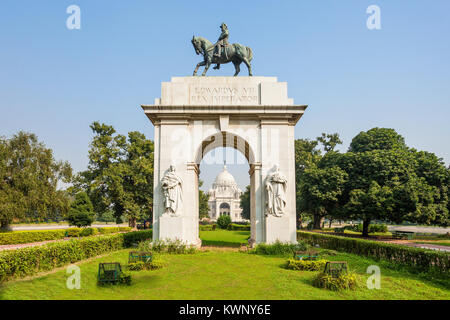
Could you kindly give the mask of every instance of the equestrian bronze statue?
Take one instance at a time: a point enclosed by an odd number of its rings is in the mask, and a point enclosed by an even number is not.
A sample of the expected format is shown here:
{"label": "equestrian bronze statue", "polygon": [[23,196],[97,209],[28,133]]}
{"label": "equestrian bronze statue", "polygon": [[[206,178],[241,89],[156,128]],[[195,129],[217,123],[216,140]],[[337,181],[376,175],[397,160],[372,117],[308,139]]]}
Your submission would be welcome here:
{"label": "equestrian bronze statue", "polygon": [[211,43],[210,41],[202,37],[193,37],[191,41],[197,55],[202,54],[204,58],[203,62],[198,63],[193,74],[195,77],[200,66],[205,66],[202,76],[205,76],[211,64],[217,64],[213,69],[219,69],[221,64],[225,64],[231,62],[234,64],[236,70],[234,76],[238,75],[240,71],[240,64],[244,61],[249,71],[249,76],[252,76],[251,62],[253,55],[251,48],[237,43],[229,45],[228,41],[229,33],[226,24],[222,22],[221,28],[222,32],[216,44]]}

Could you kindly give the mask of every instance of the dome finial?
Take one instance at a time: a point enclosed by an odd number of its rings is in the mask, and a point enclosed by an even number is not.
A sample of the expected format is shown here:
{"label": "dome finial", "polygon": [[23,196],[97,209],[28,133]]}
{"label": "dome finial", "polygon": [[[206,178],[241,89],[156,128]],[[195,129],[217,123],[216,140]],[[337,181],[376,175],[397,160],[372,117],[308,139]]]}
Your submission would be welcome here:
{"label": "dome finial", "polygon": [[226,164],[226,160],[224,160],[224,165],[223,169],[226,170],[227,168]]}

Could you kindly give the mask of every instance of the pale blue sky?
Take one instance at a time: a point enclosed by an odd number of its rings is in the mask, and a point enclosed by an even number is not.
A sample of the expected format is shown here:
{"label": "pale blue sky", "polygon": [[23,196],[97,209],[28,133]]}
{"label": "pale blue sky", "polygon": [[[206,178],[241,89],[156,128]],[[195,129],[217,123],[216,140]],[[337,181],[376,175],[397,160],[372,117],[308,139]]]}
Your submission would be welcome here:
{"label": "pale blue sky", "polygon": [[[153,139],[153,128],[139,106],[153,103],[154,98],[160,96],[160,81],[169,81],[171,76],[190,75],[199,59],[190,43],[193,33],[215,41],[219,35],[220,22],[226,22],[230,30],[230,42],[238,42],[252,47],[254,54],[253,67],[255,76],[277,76],[280,81],[287,81],[289,94],[297,104],[306,104],[310,106],[294,131],[297,138],[315,138],[322,132],[338,132],[344,140],[343,151],[347,148],[351,138],[361,131],[377,126],[394,128],[405,137],[408,145],[433,152],[450,163],[450,44],[449,40],[450,26],[450,2],[446,0],[423,1],[338,0],[306,1],[227,1],[227,5],[220,1],[157,1],[43,0],[37,1],[1,0],[0,8],[0,135],[9,136],[21,129],[35,133],[54,151],[57,158],[70,161],[76,171],[86,169],[88,148],[92,135],[88,125],[96,120],[111,124],[121,133],[137,129]],[[371,4],[380,5],[382,30],[369,31],[366,27],[366,8]],[[71,3],[81,7],[81,30],[67,30],[66,25],[66,9]],[[202,166],[202,177],[206,190],[222,166]],[[247,165],[229,168],[243,189],[248,182]],[[233,65],[226,65],[218,72],[210,69],[210,75],[232,75]]]}

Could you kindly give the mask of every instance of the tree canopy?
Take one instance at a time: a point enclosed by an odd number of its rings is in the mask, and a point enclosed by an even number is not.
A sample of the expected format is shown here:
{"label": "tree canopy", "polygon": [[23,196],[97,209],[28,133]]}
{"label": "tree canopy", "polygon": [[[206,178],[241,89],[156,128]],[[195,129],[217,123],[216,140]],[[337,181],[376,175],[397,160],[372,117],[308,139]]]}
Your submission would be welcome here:
{"label": "tree canopy", "polygon": [[348,152],[342,153],[334,151],[333,143],[327,143],[326,136],[338,142],[339,138],[324,134],[316,140],[322,143],[326,152],[322,157],[313,142],[296,142],[296,147],[303,146],[303,150],[296,150],[297,188],[298,197],[297,202],[299,212],[307,212],[314,217],[314,228],[321,228],[316,219],[326,216],[339,219],[359,219],[363,221],[363,235],[367,235],[370,222],[374,220],[381,220],[401,223],[405,221],[446,226],[450,225],[449,210],[449,197],[450,171],[441,159],[432,153],[411,149],[404,143],[404,138],[392,129],[374,128],[365,132],[361,132],[352,140]]}
{"label": "tree canopy", "polygon": [[20,131],[10,139],[0,138],[0,229],[7,229],[9,224],[14,220],[41,221],[61,217],[67,213],[69,205],[69,198],[66,192],[58,189],[58,182],[69,183],[73,172],[69,163],[55,160],[51,149],[45,147],[43,143],[38,141],[37,135]]}
{"label": "tree canopy", "polygon": [[[208,217],[209,209],[208,201],[209,199],[209,194],[199,189],[199,218],[201,219],[207,217]],[[203,181],[201,180],[199,180],[199,188],[203,185]]]}
{"label": "tree canopy", "polygon": [[85,190],[92,201],[95,210],[100,216],[109,210],[113,211],[117,220],[124,215],[129,221],[130,226],[135,226],[138,219],[152,219],[153,187],[153,155],[154,147],[153,142],[147,139],[144,134],[135,131],[129,132],[127,137],[116,133],[115,129],[111,126],[95,122],[90,126],[95,136],[90,145],[88,170],[81,172],[75,180],[75,190]]}
{"label": "tree canopy", "polygon": [[241,215],[243,219],[251,220],[250,219],[251,216],[250,211],[250,185],[246,186],[246,190],[241,194],[240,199],[240,206],[242,210],[242,211]]}

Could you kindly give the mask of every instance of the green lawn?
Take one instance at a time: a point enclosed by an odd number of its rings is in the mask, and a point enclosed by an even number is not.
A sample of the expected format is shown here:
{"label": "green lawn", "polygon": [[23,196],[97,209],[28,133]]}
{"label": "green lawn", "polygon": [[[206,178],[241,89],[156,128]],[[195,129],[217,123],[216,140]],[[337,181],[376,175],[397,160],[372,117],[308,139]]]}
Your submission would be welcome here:
{"label": "green lawn", "polygon": [[250,235],[250,231],[231,231],[219,229],[215,231],[200,231],[199,235],[202,241],[202,244],[206,246],[220,246],[235,247],[239,247],[241,243],[246,243]]}
{"label": "green lawn", "polygon": [[223,299],[342,299],[450,299],[450,284],[429,281],[428,276],[420,276],[389,269],[373,260],[349,254],[340,254],[330,257],[333,260],[345,260],[349,262],[350,268],[356,271],[360,278],[361,285],[365,283],[368,276],[365,272],[367,267],[374,264],[381,266],[381,290],[370,290],[363,286],[355,291],[334,292],[313,287],[312,280],[315,272],[286,270],[282,267],[287,257],[261,256],[239,252],[234,249],[211,249],[211,250],[190,255],[161,255],[168,265],[161,270],[132,272],[133,282],[131,286],[116,286],[98,287],[96,283],[98,263],[118,261],[126,265],[129,250],[122,250],[103,257],[79,264],[81,269],[81,290],[70,290],[66,288],[67,275],[65,270],[61,270],[29,280],[7,282],[0,286],[0,299]]}

